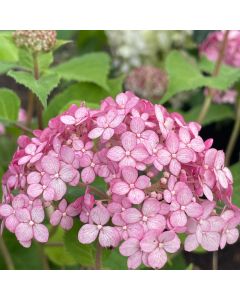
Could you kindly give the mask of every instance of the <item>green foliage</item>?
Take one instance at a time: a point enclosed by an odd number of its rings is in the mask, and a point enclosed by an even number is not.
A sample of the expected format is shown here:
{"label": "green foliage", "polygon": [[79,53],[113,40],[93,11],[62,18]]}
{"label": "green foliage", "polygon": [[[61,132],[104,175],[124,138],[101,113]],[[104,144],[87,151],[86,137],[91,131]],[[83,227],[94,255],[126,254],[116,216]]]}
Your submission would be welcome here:
{"label": "green foliage", "polygon": [[16,149],[16,140],[12,137],[8,137],[4,135],[3,135],[1,136],[0,137],[0,152],[1,166],[5,168],[5,170],[8,166],[8,165],[11,160],[13,154]]}
{"label": "green foliage", "polygon": [[180,253],[175,254],[171,257],[170,255],[169,258],[169,259],[164,269],[169,270],[183,270],[187,269],[187,265],[184,257],[182,252],[178,252]]}
{"label": "green foliage", "polygon": [[[230,105],[224,104],[211,104],[209,111],[204,120],[202,124],[203,125],[208,125],[212,123],[217,122],[223,121],[227,119],[234,119],[235,113],[234,115],[234,111]],[[187,122],[193,121],[197,120],[198,117],[202,108],[202,105],[198,105],[193,107],[193,108],[186,112],[181,111],[181,113]]]}
{"label": "green foliage", "polygon": [[[37,243],[33,243],[31,247],[29,248],[25,248],[21,246],[14,235],[6,230],[5,229],[3,236],[5,243],[7,246],[9,252],[10,252],[15,268],[15,269],[22,270],[38,270],[43,269],[43,267],[40,259],[39,258],[39,249]],[[2,256],[0,252],[0,270],[5,269],[6,269],[6,266]]]}
{"label": "green foliage", "polygon": [[230,169],[232,173],[234,181],[233,184],[233,195],[232,200],[235,205],[240,206],[240,196],[239,198],[240,192],[240,162],[238,162],[230,167]]}
{"label": "green foliage", "polygon": [[5,88],[1,88],[0,91],[0,120],[2,121],[9,122],[13,122],[17,120],[20,106],[20,100],[16,93],[11,90]]}
{"label": "green foliage", "polygon": [[107,90],[109,89],[107,82],[107,78],[110,68],[110,60],[109,56],[105,53],[100,53],[96,53],[86,54],[82,56],[70,59],[69,61],[60,64],[52,69],[54,71],[58,73],[63,79],[70,80],[75,80],[79,82],[89,82],[94,83]]}
{"label": "green foliage", "polygon": [[60,267],[72,266],[77,265],[77,263],[73,257],[69,254],[65,247],[61,246],[61,242],[63,244],[64,237],[65,231],[59,227],[54,235],[49,239],[48,244],[45,245],[45,247],[44,251],[50,261],[54,263],[56,265]]}
{"label": "green foliage", "polygon": [[121,255],[118,248],[116,248],[112,250],[110,249],[104,249],[103,252],[103,260],[102,258],[103,269],[118,270],[127,270],[127,258]]}
{"label": "green foliage", "polygon": [[168,84],[168,88],[166,93],[160,102],[162,104],[169,100],[173,96],[181,92],[193,90],[197,88],[204,87],[209,87],[214,88],[220,90],[225,90],[232,86],[240,77],[240,70],[236,68],[227,67],[223,66],[218,76],[214,77],[202,75],[201,69],[206,71],[207,67],[209,68],[209,63],[203,63],[203,62],[199,65],[191,58],[177,51],[172,51],[167,56],[165,65],[168,76],[169,83]]}
{"label": "green foliage", "polygon": [[95,248],[93,244],[85,245],[79,243],[78,238],[78,232],[80,228],[80,221],[76,220],[73,227],[70,231],[66,232],[64,238],[64,242],[66,250],[75,260],[76,262],[82,266],[90,268],[94,266],[95,262]]}
{"label": "green foliage", "polygon": [[47,99],[50,93],[58,84],[60,79],[58,75],[53,73],[51,73],[44,75],[37,80],[35,79],[31,73],[29,73],[21,71],[16,71],[10,70],[8,73],[9,76],[15,79],[17,83],[19,83],[23,85],[32,91],[39,99],[44,107],[46,108],[47,104]]}
{"label": "green foliage", "polygon": [[6,33],[2,32],[4,33],[0,33],[0,61],[7,62],[17,62],[18,58],[18,50],[12,39],[11,33]]}
{"label": "green foliage", "polygon": [[78,105],[81,102],[85,101],[87,106],[91,107],[91,108],[99,106],[101,100],[107,97],[107,96],[111,96],[115,97],[118,93],[122,91],[122,86],[123,78],[122,76],[115,79],[108,80],[108,85],[110,88],[110,92],[108,92],[103,89],[95,84],[91,83],[76,83],[71,85],[62,92],[56,95],[51,101],[43,116],[45,125],[51,118],[66,110],[70,105],[74,103]]}

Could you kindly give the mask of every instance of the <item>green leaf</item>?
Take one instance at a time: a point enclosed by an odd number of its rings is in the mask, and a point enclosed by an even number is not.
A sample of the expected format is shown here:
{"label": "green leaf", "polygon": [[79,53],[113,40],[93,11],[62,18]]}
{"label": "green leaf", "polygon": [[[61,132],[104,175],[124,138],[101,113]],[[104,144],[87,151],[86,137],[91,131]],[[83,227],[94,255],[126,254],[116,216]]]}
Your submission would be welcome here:
{"label": "green leaf", "polygon": [[18,59],[18,49],[14,43],[11,34],[7,33],[4,33],[0,34],[0,61],[9,62],[16,62]]}
{"label": "green leaf", "polygon": [[[211,104],[209,111],[207,115],[202,124],[203,125],[208,125],[214,122],[218,122],[223,121],[229,119],[233,119],[235,115],[234,111],[231,105],[223,104]],[[198,117],[202,108],[203,107],[199,105],[194,107],[190,110],[186,112],[181,111],[180,113],[183,115],[184,119],[188,122],[197,120]]]}
{"label": "green leaf", "polygon": [[230,167],[231,173],[232,171],[233,179],[233,195],[232,199],[233,203],[239,207],[240,205],[240,162],[238,162]]}
{"label": "green leaf", "polygon": [[[19,52],[19,59],[18,63],[19,67],[24,67],[30,71],[32,71],[34,68],[33,56],[31,52],[30,52],[26,49],[20,49]],[[40,75],[43,71],[47,70],[50,65],[53,61],[53,56],[52,52],[47,52],[49,53],[39,53],[37,59],[38,59],[38,63]]]}
{"label": "green leaf", "polygon": [[5,135],[1,135],[3,136],[0,136],[0,156],[1,166],[5,168],[5,169],[7,168],[10,161],[11,161],[13,153],[16,151],[17,144],[15,139],[11,136],[11,137]]}
{"label": "green leaf", "polygon": [[102,267],[103,269],[118,270],[127,270],[127,258],[121,255],[119,251],[119,248],[114,248],[116,249],[105,249],[103,250],[102,261]]}
{"label": "green leaf", "polygon": [[1,88],[0,91],[0,119],[1,121],[12,122],[16,121],[18,117],[18,114],[20,106],[20,100],[16,93],[10,90],[5,88]]}
{"label": "green leaf", "polygon": [[78,240],[78,232],[81,226],[79,221],[75,220],[73,228],[69,231],[65,233],[64,240],[65,247],[67,252],[74,258],[76,262],[85,267],[90,267],[94,266],[95,262],[95,248],[93,244],[81,244]]}
{"label": "green leaf", "polygon": [[70,40],[57,39],[57,40],[53,49],[53,51],[55,51],[62,46],[67,45],[65,44],[71,43],[74,41]]}
{"label": "green leaf", "polygon": [[5,73],[12,68],[16,67],[16,64],[12,63],[4,62],[0,61],[0,74],[4,74]]}
{"label": "green leaf", "polygon": [[169,258],[168,262],[164,268],[164,269],[169,270],[185,270],[187,267],[185,259],[182,252],[177,253],[179,254],[174,254],[172,259],[170,255]]}
{"label": "green leaf", "polygon": [[63,243],[65,232],[64,230],[59,227],[54,235],[49,239],[48,244],[45,245],[44,251],[47,256],[48,256],[49,260],[55,264],[56,265],[61,267],[78,265],[77,264],[75,260],[63,246],[54,246],[53,243]]}
{"label": "green leaf", "polygon": [[59,83],[60,79],[58,75],[53,73],[47,74],[41,77],[39,78],[41,79],[36,80],[31,73],[29,73],[22,71],[16,71],[10,70],[8,73],[9,76],[15,79],[17,83],[19,83],[23,85],[32,91],[39,99],[45,108],[46,108],[47,104],[47,99],[50,93]]}
{"label": "green leaf", "polygon": [[123,78],[122,76],[115,79],[108,80],[108,84],[111,89],[109,93],[103,89],[96,85],[92,83],[76,83],[71,85],[62,92],[54,97],[51,101],[43,116],[45,124],[52,118],[61,113],[69,108],[71,104],[75,103],[77,105],[84,101],[86,102],[86,105],[92,108],[96,108],[99,107],[100,101],[108,96],[114,97],[122,91],[122,86]]}
{"label": "green leaf", "polygon": [[201,65],[202,69],[203,69],[202,63],[200,66],[196,63],[192,57],[191,59],[186,55],[184,55],[180,52],[174,50],[167,56],[166,61],[166,69],[168,76],[169,81],[168,88],[166,93],[160,102],[162,104],[169,100],[173,96],[181,92],[193,90],[197,88],[205,87],[209,87],[214,88],[220,90],[225,90],[231,87],[240,77],[240,70],[235,68],[225,67],[222,68],[219,75],[215,77],[207,76],[203,75],[200,69]]}
{"label": "green leaf", "polygon": [[93,53],[89,54],[86,54],[80,57],[73,58],[68,61],[61,64],[52,69],[59,74],[63,79],[70,80],[75,80],[79,82],[89,82],[94,83],[107,90],[109,89],[107,82],[107,78],[110,68],[110,59],[108,55],[104,53]]}

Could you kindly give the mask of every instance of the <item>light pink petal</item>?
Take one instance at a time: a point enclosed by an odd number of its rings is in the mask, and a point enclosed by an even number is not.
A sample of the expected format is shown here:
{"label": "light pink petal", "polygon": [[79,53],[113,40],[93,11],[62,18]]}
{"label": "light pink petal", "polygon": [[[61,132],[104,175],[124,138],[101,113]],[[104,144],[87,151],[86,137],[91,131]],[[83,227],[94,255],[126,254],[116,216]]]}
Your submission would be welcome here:
{"label": "light pink petal", "polygon": [[83,182],[87,184],[89,184],[93,182],[95,178],[95,173],[92,167],[87,167],[83,169],[81,173],[81,177]]}
{"label": "light pink petal", "polygon": [[142,161],[146,159],[149,155],[145,147],[141,145],[136,146],[131,152],[131,155],[134,159],[138,161]]}
{"label": "light pink petal", "polygon": [[21,223],[18,225],[17,226],[15,230],[15,234],[18,240],[23,241],[28,241],[32,239],[33,237],[33,231],[32,226],[28,225],[30,224],[25,223]]}
{"label": "light pink petal", "polygon": [[140,189],[144,189],[148,187],[149,187],[150,183],[150,178],[147,176],[143,175],[139,177],[135,183],[135,186]]}
{"label": "light pink petal", "polygon": [[172,153],[176,153],[178,151],[179,145],[179,140],[176,134],[176,133],[173,132],[173,131],[169,133],[166,140],[166,146],[169,152]]}
{"label": "light pink petal", "polygon": [[149,218],[147,222],[147,225],[148,229],[153,230],[159,230],[161,231],[165,229],[166,225],[166,221],[165,217],[159,214],[158,214],[154,216]]}
{"label": "light pink petal", "polygon": [[55,193],[53,188],[48,187],[48,188],[45,189],[43,193],[43,196],[44,200],[48,201],[52,201],[54,198]]}
{"label": "light pink petal", "polygon": [[191,137],[189,132],[188,129],[181,127],[179,131],[179,136],[180,140],[186,144],[188,144],[190,141]]}
{"label": "light pink petal", "polygon": [[132,151],[135,147],[137,143],[135,134],[131,132],[128,131],[128,132],[123,133],[121,137],[122,144],[125,150],[128,151]]}
{"label": "light pink petal", "polygon": [[160,208],[160,202],[158,200],[154,199],[149,199],[145,200],[142,207],[142,211],[144,215],[148,217],[156,215],[159,212]]}
{"label": "light pink petal", "polygon": [[232,229],[227,232],[227,243],[229,244],[233,244],[238,240],[239,236],[239,230],[235,228]]}
{"label": "light pink petal", "polygon": [[221,186],[225,189],[228,187],[228,181],[226,177],[224,172],[222,170],[218,170],[217,173],[219,182]]}
{"label": "light pink petal", "polygon": [[42,206],[35,206],[37,207],[33,207],[31,212],[32,220],[36,223],[41,223],[44,219],[44,210]]}
{"label": "light pink petal", "polygon": [[14,233],[16,228],[19,223],[19,222],[15,215],[11,215],[7,217],[5,221],[5,225],[6,227],[9,231]]}
{"label": "light pink petal", "polygon": [[72,163],[74,159],[74,151],[69,147],[64,145],[64,146],[61,147],[60,153],[61,157],[65,163],[72,164]]}
{"label": "light pink petal", "polygon": [[157,239],[157,231],[150,231],[146,233],[144,237],[141,241],[140,244],[140,248],[141,246],[142,251],[149,253],[155,250],[159,243]]}
{"label": "light pink petal", "polygon": [[109,140],[114,134],[114,129],[110,128],[106,128],[103,132],[102,138],[105,140]]}
{"label": "light pink petal", "polygon": [[51,181],[49,186],[54,189],[55,194],[54,197],[55,200],[59,200],[62,199],[62,198],[65,194],[67,190],[66,184],[60,179],[54,179]]}
{"label": "light pink petal", "polygon": [[88,224],[84,224],[80,229],[78,235],[78,239],[80,243],[85,244],[89,244],[93,242],[97,237],[99,231],[96,225]]}
{"label": "light pink petal", "polygon": [[107,156],[110,160],[115,161],[119,161],[125,156],[125,152],[123,148],[119,146],[116,146],[112,148],[108,151]]}
{"label": "light pink petal", "polygon": [[213,231],[220,232],[223,228],[225,224],[224,220],[219,216],[212,216],[207,219],[207,220],[210,225],[210,230]]}
{"label": "light pink petal", "polygon": [[169,168],[170,172],[174,175],[177,176],[179,175],[181,169],[181,165],[176,159],[172,159],[170,163]]}
{"label": "light pink petal", "polygon": [[65,182],[71,182],[73,180],[75,173],[75,171],[72,166],[68,165],[65,165],[61,167],[59,174],[61,179]]}
{"label": "light pink petal", "polygon": [[213,194],[210,188],[205,184],[203,186],[203,192],[207,199],[211,201],[213,201]]}
{"label": "light pink petal", "polygon": [[166,165],[168,165],[171,160],[171,158],[170,153],[166,150],[162,149],[157,153],[158,159],[158,160],[160,163],[161,164],[165,166]]}
{"label": "light pink petal", "polygon": [[61,212],[58,210],[54,211],[51,215],[50,220],[51,225],[55,226],[59,224],[61,220],[62,216],[62,212]]}
{"label": "light pink petal", "polygon": [[192,217],[197,218],[201,216],[203,212],[203,210],[200,204],[196,203],[191,203],[186,206],[186,210],[185,210],[188,216]]}
{"label": "light pink petal", "polygon": [[128,257],[127,264],[129,269],[136,269],[141,265],[142,261],[142,252],[140,251],[138,251],[136,252],[132,255]]}
{"label": "light pink petal", "polygon": [[108,247],[112,246],[117,247],[115,246],[119,243],[120,237],[118,231],[114,228],[109,226],[105,226],[100,230],[99,237],[99,242],[102,247]]}
{"label": "light pink petal", "polygon": [[136,253],[139,249],[139,240],[134,238],[129,238],[129,239],[123,242],[119,248],[120,253],[124,256],[130,256]]}
{"label": "light pink petal", "polygon": [[41,161],[41,165],[44,171],[49,174],[54,174],[58,173],[60,166],[59,160],[55,157],[50,155],[43,157]]}
{"label": "light pink petal", "polygon": [[70,230],[73,226],[73,218],[68,216],[63,216],[65,217],[62,217],[60,224],[61,227],[66,230]]}
{"label": "light pink petal", "polygon": [[192,161],[194,157],[193,151],[189,149],[185,148],[184,149],[180,149],[177,153],[177,159],[182,163],[188,163]]}
{"label": "light pink petal", "polygon": [[24,208],[20,209],[18,209],[15,214],[17,219],[18,219],[19,222],[29,222],[31,219],[30,213],[28,209]]}
{"label": "light pink petal", "polygon": [[159,269],[163,267],[166,263],[167,261],[167,257],[166,252],[162,249],[157,248],[152,252],[149,254],[148,258],[148,262],[151,267],[155,269]]}
{"label": "light pink petal", "polygon": [[164,190],[163,194],[164,198],[165,201],[169,203],[172,201],[172,195],[170,191],[168,190]]}
{"label": "light pink petal", "polygon": [[179,210],[180,211],[176,211],[172,213],[170,217],[170,221],[172,225],[172,226],[176,227],[180,227],[185,226],[187,222],[187,218],[185,213],[184,212]]}
{"label": "light pink petal", "polygon": [[140,240],[143,236],[144,234],[144,230],[142,225],[138,223],[133,223],[135,224],[131,224],[127,226],[127,231],[130,238],[136,238]]}
{"label": "light pink petal", "polygon": [[103,206],[95,206],[91,211],[90,215],[93,222],[99,225],[104,225],[109,221],[110,217],[109,211]]}
{"label": "light pink petal", "polygon": [[186,205],[190,203],[193,197],[193,195],[191,191],[186,184],[184,187],[177,192],[177,202],[181,205]]}
{"label": "light pink petal", "polygon": [[42,192],[43,190],[42,185],[38,184],[32,184],[28,187],[27,192],[27,194],[32,197],[35,198],[39,196]]}
{"label": "light pink petal", "polygon": [[13,209],[10,205],[6,204],[2,204],[1,206],[0,204],[0,216],[5,217],[7,217],[13,213]]}
{"label": "light pink petal", "polygon": [[41,224],[35,224],[33,227],[33,233],[34,237],[38,242],[45,243],[47,242],[49,237],[49,233],[47,227],[45,225]]}
{"label": "light pink petal", "polygon": [[196,152],[200,152],[204,151],[205,147],[205,145],[201,137],[198,137],[194,138],[191,142],[191,148]]}
{"label": "light pink petal", "polygon": [[212,167],[214,166],[215,159],[217,152],[217,150],[213,148],[208,150],[207,151],[205,155],[204,163],[209,166]]}
{"label": "light pink petal", "polygon": [[77,109],[75,113],[75,117],[78,119],[82,119],[86,117],[88,113],[88,111],[86,107],[81,107]]}
{"label": "light pink petal", "polygon": [[67,208],[68,203],[67,203],[66,199],[65,199],[61,200],[61,201],[59,205],[59,209],[61,212],[65,212]]}
{"label": "light pink petal", "polygon": [[130,208],[126,210],[121,213],[121,215],[123,219],[127,224],[131,224],[139,222],[141,220],[142,216],[141,212],[138,209],[134,208]]}
{"label": "light pink petal", "polygon": [[216,169],[219,169],[223,167],[225,159],[225,155],[223,151],[221,150],[219,151],[217,151],[216,158],[215,157],[215,162],[214,164]]}
{"label": "light pink petal", "polygon": [[119,166],[121,168],[129,166],[134,168],[136,167],[136,163],[135,159],[134,159],[130,156],[126,156],[120,161]]}
{"label": "light pink petal", "polygon": [[41,178],[41,174],[38,172],[34,171],[34,172],[29,173],[27,177],[27,182],[30,186],[30,184],[35,184],[40,182]]}
{"label": "light pink petal", "polygon": [[184,243],[184,250],[190,252],[194,250],[198,247],[199,243],[198,242],[195,234],[191,234],[187,236]]}
{"label": "light pink petal", "polygon": [[166,241],[164,243],[164,247],[165,251],[169,252],[170,253],[174,253],[178,251],[180,247],[180,240],[176,234],[174,234],[174,238],[172,239],[173,238],[169,236],[169,238],[166,236],[171,234],[169,232],[166,232],[162,233],[162,237],[164,235],[167,237],[163,237]]}
{"label": "light pink petal", "polygon": [[203,233],[202,237],[201,244],[204,249],[208,251],[217,251],[219,247],[220,241],[220,237],[219,233],[215,232],[206,232],[208,233]]}
{"label": "light pink petal", "polygon": [[135,133],[139,133],[143,132],[144,128],[145,128],[145,124],[142,118],[140,117],[135,117],[131,120],[130,125],[130,127],[131,131]]}
{"label": "light pink petal", "polygon": [[123,178],[127,183],[131,184],[136,182],[138,176],[138,172],[135,168],[131,167],[124,167],[122,170],[122,174]]}
{"label": "light pink petal", "polygon": [[18,165],[22,165],[27,163],[31,158],[31,155],[29,155],[21,157],[18,161]]}
{"label": "light pink petal", "polygon": [[128,193],[130,189],[128,184],[122,181],[118,181],[120,182],[117,182],[113,185],[112,190],[113,193],[120,195],[124,195]]}
{"label": "light pink petal", "polygon": [[104,130],[104,128],[100,128],[98,127],[93,129],[89,132],[88,137],[91,139],[95,139],[101,136]]}
{"label": "light pink petal", "polygon": [[125,115],[117,115],[110,123],[111,128],[115,128],[121,124],[125,117]]}
{"label": "light pink petal", "polygon": [[65,116],[61,116],[60,119],[63,123],[67,125],[71,125],[75,124],[75,118],[73,116],[67,115],[63,115]]}
{"label": "light pink petal", "polygon": [[141,204],[145,197],[145,193],[141,190],[136,188],[133,189],[132,188],[128,194],[128,197],[131,203],[136,204]]}

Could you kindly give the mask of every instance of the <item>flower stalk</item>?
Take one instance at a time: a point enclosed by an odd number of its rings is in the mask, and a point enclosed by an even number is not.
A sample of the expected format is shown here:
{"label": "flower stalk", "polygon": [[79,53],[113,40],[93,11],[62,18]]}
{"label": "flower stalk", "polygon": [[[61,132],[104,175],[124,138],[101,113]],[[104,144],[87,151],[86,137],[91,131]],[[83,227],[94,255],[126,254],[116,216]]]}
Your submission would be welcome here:
{"label": "flower stalk", "polygon": [[13,270],[15,269],[14,264],[9,251],[8,250],[8,249],[2,236],[1,234],[0,236],[0,251],[2,254],[8,270]]}

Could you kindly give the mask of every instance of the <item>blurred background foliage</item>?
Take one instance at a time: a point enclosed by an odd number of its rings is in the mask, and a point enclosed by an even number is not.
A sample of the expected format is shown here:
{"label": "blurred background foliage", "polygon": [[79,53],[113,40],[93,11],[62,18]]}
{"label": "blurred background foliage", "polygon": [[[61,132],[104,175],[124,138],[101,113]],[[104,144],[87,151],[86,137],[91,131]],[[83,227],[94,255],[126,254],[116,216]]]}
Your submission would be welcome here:
{"label": "blurred background foliage", "polygon": [[[22,56],[18,57],[11,42],[4,36],[7,32],[0,32],[0,92],[3,100],[9,97],[4,89],[10,89],[15,92],[17,105],[27,110],[29,94],[29,89],[37,94],[45,107],[43,115],[43,120],[45,127],[49,119],[64,111],[73,103],[78,104],[83,101],[92,108],[98,107],[101,100],[108,96],[114,96],[126,89],[126,79],[134,68],[149,65],[163,69],[168,72],[169,79],[167,91],[157,99],[149,97],[154,103],[164,103],[168,109],[181,112],[188,121],[197,119],[204,97],[204,85],[216,88],[225,89],[232,85],[235,79],[240,77],[239,70],[230,77],[227,69],[218,80],[205,76],[211,66],[203,63],[196,65],[199,59],[198,46],[211,31],[174,31],[170,32],[162,31],[144,31],[132,32],[114,31],[108,32],[100,30],[88,31],[57,31],[57,39],[70,41],[65,43],[55,51],[54,56],[50,54],[42,57],[42,77],[57,73],[56,78],[47,77],[47,86],[37,88],[26,82],[19,72],[14,71],[19,61],[27,63],[26,68],[31,63],[23,51]],[[28,249],[23,248],[16,240],[15,236],[5,230],[3,236],[16,269],[83,269],[94,268],[94,245],[81,245],[77,239],[77,234],[80,223],[76,221],[73,229],[69,232],[65,232],[61,229],[55,230],[50,229],[51,235],[49,243],[44,246],[40,246],[35,243]],[[234,112],[234,106],[227,104],[212,104],[208,117],[204,120],[202,135],[205,139],[215,137],[214,147],[221,149],[226,149],[228,140],[224,138],[229,135],[233,126]],[[5,172],[15,150],[17,138],[23,131],[9,121],[17,121],[17,113],[11,116],[0,113],[0,118],[4,125],[4,130],[0,136],[0,178]],[[193,253],[180,252],[172,257],[164,269],[211,269],[211,254],[199,249]],[[240,268],[239,244],[220,252],[220,268]],[[126,259],[118,254],[118,249],[112,250],[104,250],[103,269],[126,269]],[[82,193],[81,189],[71,188],[68,192],[67,198],[70,202]],[[232,157],[232,164],[237,163],[239,159],[240,140],[238,141]],[[233,167],[235,178],[235,189],[240,187],[238,164]],[[0,245],[0,269],[9,268],[1,253],[1,249],[6,245]],[[188,80],[196,77],[195,86],[188,86]],[[12,111],[14,106],[9,101],[5,111]],[[105,189],[103,182],[99,180],[98,187]],[[36,120],[33,120],[32,128],[37,128]],[[184,82],[177,86],[174,82],[179,81]],[[240,197],[234,196],[234,201],[239,201]],[[228,255],[228,265],[224,258]]]}

